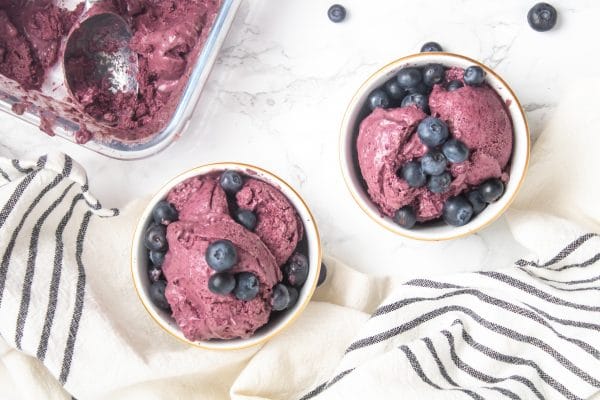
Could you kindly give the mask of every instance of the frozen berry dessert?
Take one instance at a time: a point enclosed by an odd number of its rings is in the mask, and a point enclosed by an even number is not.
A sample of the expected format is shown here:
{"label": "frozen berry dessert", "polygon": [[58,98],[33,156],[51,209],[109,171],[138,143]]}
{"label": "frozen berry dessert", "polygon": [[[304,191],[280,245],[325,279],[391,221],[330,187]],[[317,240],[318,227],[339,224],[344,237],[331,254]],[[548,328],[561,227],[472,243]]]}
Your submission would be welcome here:
{"label": "frozen berry dessert", "polygon": [[513,145],[513,126],[505,104],[492,87],[487,84],[485,71],[479,65],[466,68],[448,68],[440,64],[429,64],[424,66],[402,68],[392,79],[373,91],[363,107],[368,113],[359,126],[356,147],[358,164],[370,198],[377,206],[382,214],[391,218],[402,227],[409,229],[421,224],[440,219],[453,226],[465,225],[488,204],[498,200],[502,195],[509,176],[509,166]]}
{"label": "frozen berry dessert", "polygon": [[298,299],[298,291],[304,284],[308,276],[309,266],[304,238],[304,227],[295,208],[277,188],[263,181],[232,170],[227,170],[191,178],[175,186],[168,194],[165,200],[158,203],[153,210],[153,221],[147,229],[144,241],[150,258],[149,277],[151,284],[150,295],[155,305],[171,314],[187,339],[194,341],[216,339],[248,338],[269,321],[272,313],[282,312],[292,307]]}

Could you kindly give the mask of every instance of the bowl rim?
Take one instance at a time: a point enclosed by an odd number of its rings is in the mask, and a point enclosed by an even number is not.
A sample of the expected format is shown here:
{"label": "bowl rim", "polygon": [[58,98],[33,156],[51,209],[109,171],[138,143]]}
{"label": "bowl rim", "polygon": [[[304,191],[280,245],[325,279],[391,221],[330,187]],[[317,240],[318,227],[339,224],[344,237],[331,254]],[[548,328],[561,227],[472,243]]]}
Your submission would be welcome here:
{"label": "bowl rim", "polygon": [[[315,292],[320,274],[322,261],[322,244],[317,224],[313,214],[303,197],[286,181],[277,175],[265,169],[250,164],[239,162],[215,162],[197,166],[184,171],[170,179],[157,190],[149,200],[140,214],[133,233],[130,260],[130,268],[134,288],[139,300],[148,314],[161,329],[181,342],[203,350],[220,351],[230,351],[239,350],[264,344],[293,324],[298,317],[302,314],[310,302]],[[298,201],[310,219],[310,225],[308,221],[302,220],[305,231],[310,229],[314,234],[316,249],[316,272],[312,283],[304,299],[295,309],[287,319],[276,328],[267,332],[259,339],[252,340],[253,336],[245,339],[237,338],[235,344],[227,345],[227,340],[219,341],[219,346],[211,345],[209,341],[191,341],[184,337],[179,328],[179,335],[172,331],[161,318],[157,318],[151,310],[154,307],[146,302],[137,283],[138,274],[136,273],[138,248],[143,245],[137,240],[148,220],[143,218],[147,214],[150,207],[163,198],[160,194],[187,179],[217,170],[230,168],[234,166],[240,170],[249,170],[258,172],[261,176],[265,176],[272,180],[269,184],[275,183],[283,186],[297,197]],[[196,174],[194,172],[207,170]],[[309,269],[314,267],[309,264]]]}
{"label": "bowl rim", "polygon": [[[520,101],[511,87],[504,79],[491,68],[479,61],[463,55],[449,52],[426,52],[411,54],[394,60],[381,67],[369,76],[358,88],[354,93],[345,110],[340,129],[338,156],[344,182],[353,199],[366,215],[378,224],[390,232],[409,239],[425,242],[436,242],[452,240],[465,237],[475,233],[489,226],[505,213],[517,196],[526,178],[531,156],[531,136],[526,114]],[[437,57],[466,61],[483,68],[486,73],[493,76],[510,94],[517,106],[525,129],[522,133],[525,137],[525,159],[518,184],[504,206],[491,216],[483,223],[467,231],[451,235],[440,235],[433,237],[429,237],[412,234],[410,230],[394,226],[381,216],[376,217],[360,197],[352,181],[350,164],[352,159],[347,160],[346,149],[347,137],[354,134],[354,128],[350,129],[350,116],[354,109],[361,94],[387,71],[418,59]],[[514,127],[515,123],[513,120],[513,135],[517,136]]]}

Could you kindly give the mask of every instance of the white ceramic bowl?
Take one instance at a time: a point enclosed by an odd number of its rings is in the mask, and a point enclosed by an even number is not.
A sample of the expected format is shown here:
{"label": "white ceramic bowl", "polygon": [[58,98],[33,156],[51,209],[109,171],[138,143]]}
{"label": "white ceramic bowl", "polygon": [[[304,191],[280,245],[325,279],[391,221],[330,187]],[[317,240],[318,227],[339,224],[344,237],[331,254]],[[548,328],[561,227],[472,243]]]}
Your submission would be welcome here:
{"label": "white ceramic bowl", "polygon": [[[305,202],[293,188],[280,178],[269,172],[258,167],[239,163],[228,162],[205,165],[190,170],[174,178],[161,188],[148,203],[139,220],[133,239],[131,259],[131,265],[134,285],[140,299],[147,311],[160,327],[175,337],[188,344],[207,349],[224,350],[235,350],[263,343],[280,332],[294,321],[301,313],[308,304],[317,285],[320,271],[322,253],[320,239],[316,223],[313,216]],[[169,191],[178,184],[190,178],[221,170],[235,170],[266,182],[280,190],[294,206],[303,222],[308,252],[309,264],[309,274],[306,282],[299,292],[299,298],[295,305],[262,327],[250,338],[242,339],[200,341],[193,342],[185,338],[175,321],[168,313],[156,307],[150,299],[149,292],[150,282],[147,274],[149,261],[143,242],[144,234],[146,229],[152,221],[152,210],[158,202],[166,198]]]}
{"label": "white ceramic bowl", "polygon": [[[435,241],[454,239],[474,233],[493,222],[507,209],[514,199],[524,180],[530,157],[530,135],[525,113],[518,99],[507,83],[491,69],[477,61],[461,55],[441,52],[430,52],[407,56],[392,62],[376,72],[363,83],[348,105],[341,127],[340,148],[340,160],[343,176],[350,192],[361,209],[371,218],[385,228],[402,236],[418,240]],[[514,134],[513,149],[509,171],[510,177],[504,194],[498,201],[490,205],[466,225],[459,227],[450,226],[442,222],[418,225],[411,229],[402,228],[390,218],[383,215],[369,197],[356,159],[356,141],[359,125],[363,117],[361,111],[370,93],[391,78],[402,68],[412,66],[423,66],[430,63],[439,63],[449,67],[465,68],[472,65],[480,65],[487,73],[486,82],[493,88],[505,102],[512,121]]]}

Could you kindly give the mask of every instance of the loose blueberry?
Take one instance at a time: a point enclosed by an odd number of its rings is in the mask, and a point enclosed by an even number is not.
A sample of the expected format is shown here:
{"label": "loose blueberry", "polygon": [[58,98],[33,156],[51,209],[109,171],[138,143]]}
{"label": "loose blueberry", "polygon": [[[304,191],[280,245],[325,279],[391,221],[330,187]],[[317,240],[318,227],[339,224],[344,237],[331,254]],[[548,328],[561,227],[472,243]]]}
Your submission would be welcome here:
{"label": "loose blueberry", "polygon": [[236,285],[236,281],[234,276],[228,273],[214,273],[209,279],[208,283],[208,287],[210,291],[216,294],[223,295],[227,295],[231,293],[234,289]]}
{"label": "loose blueberry", "polygon": [[485,71],[481,67],[477,66],[471,66],[466,68],[464,72],[464,77],[463,77],[465,85],[474,86],[480,86],[484,82],[485,78]]}
{"label": "loose blueberry", "polygon": [[456,139],[450,139],[442,146],[442,151],[446,158],[452,163],[460,163],[468,159],[469,155],[469,150],[467,146],[462,142]]}
{"label": "loose blueberry", "polygon": [[273,310],[277,311],[281,311],[287,308],[290,304],[290,295],[288,287],[282,284],[276,284],[273,289],[272,306]]}
{"label": "loose blueberry", "polygon": [[467,199],[471,205],[473,209],[474,214],[478,214],[486,208],[487,204],[484,200],[481,194],[478,190],[473,190],[469,192],[468,192],[466,196]]}
{"label": "loose blueberry", "polygon": [[406,107],[414,105],[423,111],[427,113],[429,109],[428,103],[428,99],[426,95],[419,93],[411,93],[406,96],[402,101],[401,106]]}
{"label": "loose blueberry", "polygon": [[446,88],[446,90],[450,92],[454,91],[463,87],[465,85],[459,80],[453,80],[449,82]]}
{"label": "loose blueberry", "polygon": [[432,87],[427,85],[423,82],[421,82],[415,86],[406,89],[407,94],[415,94],[428,95],[432,92]]}
{"label": "loose blueberry", "polygon": [[161,309],[166,311],[170,311],[170,306],[165,296],[165,291],[167,283],[162,280],[158,280],[151,285],[149,290],[150,298],[154,305],[155,305]]}
{"label": "loose blueberry", "polygon": [[416,188],[424,186],[426,183],[427,178],[424,172],[422,171],[421,164],[415,161],[404,164],[401,169],[401,177],[407,182],[410,187]]}
{"label": "loose blueberry", "polygon": [[243,178],[238,172],[229,170],[222,173],[220,180],[220,184],[223,189],[228,193],[233,194],[237,192],[242,188],[243,184]]}
{"label": "loose blueberry", "polygon": [[299,295],[299,293],[297,289],[293,287],[288,287],[288,289],[290,296],[290,302],[288,306],[288,309],[292,308],[296,303],[298,299]]}
{"label": "loose blueberry", "polygon": [[160,201],[155,207],[152,212],[153,218],[155,223],[159,224],[163,224],[165,225],[175,221],[178,219],[178,213],[174,206],[170,203],[166,201]]}
{"label": "loose blueberry", "polygon": [[150,251],[149,254],[149,258],[152,264],[157,267],[161,267],[164,262],[165,254],[165,252],[155,251]]}
{"label": "loose blueberry", "polygon": [[394,78],[385,83],[385,90],[389,98],[396,100],[400,100],[404,97],[406,93],[405,91],[399,84],[395,78]]}
{"label": "loose blueberry", "polygon": [[444,221],[450,225],[457,226],[462,226],[468,223],[471,219],[473,215],[473,208],[471,204],[462,196],[456,196],[448,199],[443,207],[443,217]]}
{"label": "loose blueberry", "polygon": [[284,275],[288,283],[292,286],[297,287],[301,287],[305,282],[308,276],[309,270],[309,263],[307,257],[301,253],[294,253],[290,258],[283,268]]}
{"label": "loose blueberry", "polygon": [[447,172],[434,176],[430,176],[427,186],[430,191],[434,193],[445,193],[449,188],[452,181],[451,173]]}
{"label": "loose blueberry", "polygon": [[236,213],[236,218],[237,222],[244,226],[248,230],[252,231],[255,229],[257,222],[257,217],[252,211],[243,209],[239,209]]}
{"label": "loose blueberry", "polygon": [[555,8],[551,5],[547,3],[538,3],[531,8],[528,13],[527,18],[529,25],[535,30],[539,32],[543,32],[547,31],[551,29],[556,25],[557,19],[557,12]]}
{"label": "loose blueberry", "polygon": [[431,148],[436,147],[444,143],[447,139],[449,135],[448,127],[444,122],[437,118],[433,117],[428,117],[421,121],[417,129],[417,133],[421,141],[426,145]]}
{"label": "loose blueberry", "polygon": [[430,151],[421,158],[421,168],[425,174],[432,175],[439,175],[443,173],[446,169],[448,161],[443,153],[436,150]]}
{"label": "loose blueberry", "polygon": [[423,70],[423,82],[430,87],[443,81],[445,76],[445,68],[440,64],[430,64],[425,66]]}
{"label": "loose blueberry", "polygon": [[166,237],[166,227],[163,225],[151,224],[146,231],[144,243],[146,248],[152,251],[166,251],[168,248],[168,243]]}
{"label": "loose blueberry", "polygon": [[423,52],[439,52],[443,51],[443,50],[440,44],[436,42],[427,42],[422,46],[420,51]]}
{"label": "loose blueberry", "polygon": [[397,211],[394,215],[394,221],[403,228],[410,229],[414,227],[417,221],[415,212],[412,206],[404,206]]}
{"label": "loose blueberry", "polygon": [[375,89],[369,96],[368,100],[369,106],[371,110],[375,110],[377,108],[388,108],[390,105],[390,100],[387,94],[384,90],[380,89]]}
{"label": "loose blueberry", "polygon": [[153,283],[158,281],[162,279],[162,271],[160,268],[152,266],[148,271],[148,276],[151,283]]}
{"label": "loose blueberry", "polygon": [[493,178],[486,181],[479,186],[478,190],[482,197],[485,202],[490,203],[497,201],[501,197],[504,192],[505,187],[502,181],[496,178]]}
{"label": "loose blueberry", "polygon": [[399,84],[402,88],[406,89],[417,86],[418,84],[422,82],[422,74],[420,69],[413,67],[408,67],[400,70],[398,73],[396,78]]}
{"label": "loose blueberry", "polygon": [[259,291],[259,282],[257,278],[254,274],[247,272],[243,272],[236,275],[236,284],[234,289],[234,293],[237,299],[244,301],[249,301],[256,297]]}
{"label": "loose blueberry", "polygon": [[210,244],[206,250],[205,259],[208,265],[217,272],[223,272],[233,267],[238,261],[238,256],[237,251],[233,243],[228,240],[218,240]]}
{"label": "loose blueberry", "polygon": [[326,264],[322,262],[321,265],[317,286],[321,286],[325,281],[327,277],[327,268]]}
{"label": "loose blueberry", "polygon": [[337,4],[333,4],[328,10],[328,16],[331,21],[335,23],[337,23],[342,22],[345,18],[347,13],[345,7],[342,7],[344,6]]}

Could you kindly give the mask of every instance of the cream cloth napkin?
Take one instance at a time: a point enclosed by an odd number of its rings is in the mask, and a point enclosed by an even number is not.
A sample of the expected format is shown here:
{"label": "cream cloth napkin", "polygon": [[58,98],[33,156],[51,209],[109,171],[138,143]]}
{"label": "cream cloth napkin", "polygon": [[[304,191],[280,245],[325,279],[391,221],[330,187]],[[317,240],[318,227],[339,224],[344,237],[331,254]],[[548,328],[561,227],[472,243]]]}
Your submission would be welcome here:
{"label": "cream cloth napkin", "polygon": [[0,399],[190,399],[392,399],[590,398],[600,389],[600,240],[594,232],[600,232],[600,190],[597,180],[600,117],[593,97],[600,85],[588,85],[565,100],[535,146],[530,174],[518,200],[506,215],[514,236],[531,253],[501,271],[426,277],[403,283],[392,277],[375,278],[357,272],[331,259],[325,260],[331,273],[301,317],[285,332],[261,347],[229,352],[205,351],[185,346],[167,335],[149,318],[136,297],[130,278],[129,243],[142,203],[132,203],[119,211],[105,209],[90,195],[85,172],[65,154],[50,154],[32,162],[0,159]]}

